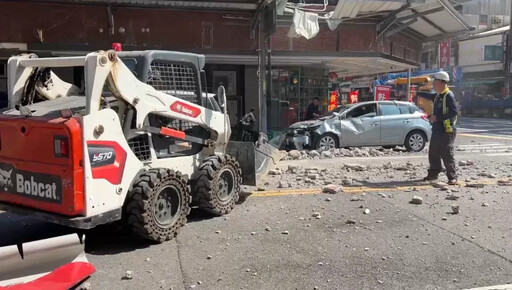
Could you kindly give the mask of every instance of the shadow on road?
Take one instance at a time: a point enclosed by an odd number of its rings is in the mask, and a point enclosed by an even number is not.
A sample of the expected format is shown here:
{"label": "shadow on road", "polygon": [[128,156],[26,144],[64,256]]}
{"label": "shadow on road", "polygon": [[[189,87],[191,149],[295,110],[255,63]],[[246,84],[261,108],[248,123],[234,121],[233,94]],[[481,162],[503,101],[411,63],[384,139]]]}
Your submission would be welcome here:
{"label": "shadow on road", "polygon": [[[192,208],[191,212],[187,218],[187,222],[189,223],[198,222],[209,219],[215,218],[215,216],[196,207],[197,208]],[[252,193],[247,191],[242,191],[239,196],[239,201],[238,199],[237,205],[243,204]]]}
{"label": "shadow on road", "polygon": [[87,254],[96,255],[114,255],[133,251],[145,248],[150,247],[153,243],[138,237],[127,228],[112,224],[113,225],[106,225],[95,228],[86,232],[85,250]]}
{"label": "shadow on road", "polygon": [[[67,227],[51,223],[28,217],[7,213],[0,213],[0,247],[55,237],[72,233],[85,234],[85,250],[87,254],[96,255],[114,255],[122,253],[129,252],[149,247],[155,243],[143,239],[134,234],[126,227],[122,226],[122,222],[117,222],[112,224],[99,226],[90,230],[81,230]],[[212,215],[198,209],[193,209],[188,217],[188,222],[196,222],[213,218]],[[238,204],[242,204],[251,193],[249,192],[241,192]]]}

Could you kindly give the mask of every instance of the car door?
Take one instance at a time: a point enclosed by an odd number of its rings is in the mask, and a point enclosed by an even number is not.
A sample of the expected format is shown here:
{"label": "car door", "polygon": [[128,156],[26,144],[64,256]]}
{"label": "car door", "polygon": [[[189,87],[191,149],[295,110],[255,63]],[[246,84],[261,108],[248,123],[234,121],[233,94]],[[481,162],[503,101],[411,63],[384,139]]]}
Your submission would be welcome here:
{"label": "car door", "polygon": [[381,119],[381,144],[386,145],[400,145],[403,141],[408,128],[411,124],[412,120],[408,106],[406,105],[402,109],[403,104],[397,104],[393,102],[383,102],[379,104]]}
{"label": "car door", "polygon": [[341,132],[343,144],[349,146],[377,145],[380,140],[380,118],[377,113],[377,107],[376,103],[366,103],[357,105],[345,114],[341,121]]}

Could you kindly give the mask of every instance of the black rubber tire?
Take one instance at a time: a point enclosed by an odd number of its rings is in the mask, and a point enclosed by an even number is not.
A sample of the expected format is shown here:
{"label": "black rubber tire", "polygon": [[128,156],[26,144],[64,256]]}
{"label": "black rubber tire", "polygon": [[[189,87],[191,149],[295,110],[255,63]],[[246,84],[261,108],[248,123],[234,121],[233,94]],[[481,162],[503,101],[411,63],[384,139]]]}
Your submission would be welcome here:
{"label": "black rubber tire", "polygon": [[[242,172],[238,161],[229,155],[223,156],[211,156],[205,159],[194,176],[192,180],[193,204],[198,206],[201,209],[215,216],[221,216],[230,213],[233,209],[240,196],[242,180]],[[218,184],[221,174],[226,170],[230,170],[234,179],[231,192],[226,200],[222,200],[218,193],[219,184]]]}
{"label": "black rubber tire", "polygon": [[338,137],[334,134],[330,133],[325,133],[318,138],[315,143],[315,150],[320,150],[320,143],[322,139],[323,138],[327,136],[331,137],[334,141],[334,148],[339,148],[339,141]]}
{"label": "black rubber tire", "polygon": [[[427,138],[425,133],[422,131],[418,130],[414,130],[410,132],[409,132],[405,139],[405,143],[404,145],[407,151],[412,152],[421,152],[425,147],[427,142]],[[420,134],[423,138],[423,146],[419,149],[414,150],[410,145],[409,139],[415,134]]]}
{"label": "black rubber tire", "polygon": [[[146,239],[159,243],[170,240],[177,236],[181,227],[185,225],[187,221],[187,216],[190,212],[191,195],[188,183],[188,176],[169,169],[151,169],[140,175],[133,185],[128,194],[124,209],[125,220],[133,232]],[[154,214],[154,210],[157,205],[157,200],[161,189],[167,186],[172,186],[178,191],[179,205],[171,223],[165,226],[158,223]]]}

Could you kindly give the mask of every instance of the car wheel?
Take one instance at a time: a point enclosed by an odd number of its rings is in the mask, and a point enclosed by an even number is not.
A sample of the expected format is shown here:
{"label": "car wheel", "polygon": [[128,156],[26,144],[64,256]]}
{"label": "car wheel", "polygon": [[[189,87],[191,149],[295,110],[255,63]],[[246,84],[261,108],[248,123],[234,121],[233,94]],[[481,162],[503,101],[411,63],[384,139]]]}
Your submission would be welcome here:
{"label": "car wheel", "polygon": [[317,142],[316,150],[317,149],[329,150],[331,149],[338,148],[339,146],[338,141],[336,136],[332,134],[325,134],[321,136]]}
{"label": "car wheel", "polygon": [[407,150],[407,151],[418,152],[422,151],[425,148],[426,144],[426,134],[421,131],[411,131],[407,136],[405,140],[405,144],[404,144]]}

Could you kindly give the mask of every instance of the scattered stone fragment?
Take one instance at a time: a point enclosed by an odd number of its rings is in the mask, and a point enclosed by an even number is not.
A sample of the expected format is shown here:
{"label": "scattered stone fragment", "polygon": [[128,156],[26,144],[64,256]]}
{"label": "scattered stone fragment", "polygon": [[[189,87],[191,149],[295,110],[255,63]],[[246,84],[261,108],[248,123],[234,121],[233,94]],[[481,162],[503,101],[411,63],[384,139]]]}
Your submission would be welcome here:
{"label": "scattered stone fragment", "polygon": [[282,175],[282,173],[280,169],[272,169],[274,170],[269,170],[268,174],[271,175]]}
{"label": "scattered stone fragment", "polygon": [[291,159],[296,160],[297,160],[301,159],[302,155],[299,151],[295,150],[293,150],[289,152],[288,155]]}
{"label": "scattered stone fragment", "polygon": [[221,232],[222,231],[218,230],[214,232],[217,234],[220,234]]}
{"label": "scattered stone fragment", "polygon": [[460,212],[460,207],[457,205],[453,205],[451,206],[452,210],[452,213],[455,214],[459,214]]}
{"label": "scattered stone fragment", "polygon": [[441,219],[444,221],[448,220],[447,219],[447,217],[442,217]]}
{"label": "scattered stone fragment", "polygon": [[422,198],[418,196],[413,196],[411,201],[409,202],[412,204],[414,204],[419,205],[423,203],[423,198]]}
{"label": "scattered stone fragment", "polygon": [[258,187],[257,190],[260,191],[266,191],[266,188],[262,187]]}
{"label": "scattered stone fragment", "polygon": [[207,257],[208,260],[212,259],[212,257],[213,256],[209,255]]}
{"label": "scattered stone fragment", "polygon": [[314,150],[313,150],[309,152],[309,157],[314,158],[320,157],[320,153],[318,151]]}
{"label": "scattered stone fragment", "polygon": [[468,182],[466,185],[466,187],[475,188],[482,188],[486,185],[485,184],[476,182]]}
{"label": "scattered stone fragment", "polygon": [[271,228],[267,226],[265,229],[267,231],[271,231]]}
{"label": "scattered stone fragment", "polygon": [[323,262],[318,262],[318,263],[319,266],[323,266],[324,265]]}
{"label": "scattered stone fragment", "polygon": [[324,200],[328,202],[332,201],[332,198],[327,198]]}
{"label": "scattered stone fragment", "polygon": [[321,157],[325,159],[329,159],[334,157],[333,156],[332,152],[328,151],[324,151],[321,153]]}
{"label": "scattered stone fragment", "polygon": [[256,235],[256,232],[251,232],[251,235]]}
{"label": "scattered stone fragment", "polygon": [[346,223],[352,225],[358,223],[354,220],[350,219],[346,221]]}
{"label": "scattered stone fragment", "polygon": [[376,223],[382,223],[384,221],[380,220],[377,220]]}
{"label": "scattered stone fragment", "polygon": [[149,257],[145,259],[146,262],[150,262],[150,258]]}
{"label": "scattered stone fragment", "polygon": [[308,178],[312,180],[317,180],[318,179],[318,175],[316,174],[310,174],[309,173]]}
{"label": "scattered stone fragment", "polygon": [[84,282],[83,285],[82,283],[78,289],[79,290],[91,290],[92,288],[92,286],[90,282]]}
{"label": "scattered stone fragment", "polygon": [[508,179],[509,180],[505,179],[500,179],[497,181],[498,185],[503,186],[511,186],[512,184],[512,180]]}
{"label": "scattered stone fragment", "polygon": [[332,185],[328,185],[323,188],[323,192],[326,193],[333,194],[337,194],[343,192],[343,187],[337,185],[331,184]]}
{"label": "scattered stone fragment", "polygon": [[286,230],[282,232],[283,235],[287,235],[290,233]]}
{"label": "scattered stone fragment", "polygon": [[129,280],[133,279],[133,271],[126,271],[125,274],[126,275],[122,278]]}
{"label": "scattered stone fragment", "polygon": [[351,186],[353,183],[354,182],[350,179],[343,179],[342,182],[343,185],[347,186]]}
{"label": "scattered stone fragment", "polygon": [[482,207],[489,207],[489,204],[487,202],[483,202],[485,203],[482,203]]}
{"label": "scattered stone fragment", "polygon": [[298,166],[293,165],[289,165],[288,168],[288,172],[292,173],[296,173],[298,172],[300,167]]}
{"label": "scattered stone fragment", "polygon": [[364,214],[370,214],[370,210],[368,208],[364,210]]}
{"label": "scattered stone fragment", "polygon": [[190,289],[193,289],[197,286],[194,284],[189,286]]}
{"label": "scattered stone fragment", "polygon": [[369,251],[371,249],[369,248],[364,248],[364,251]]}
{"label": "scattered stone fragment", "polygon": [[461,197],[452,194],[452,195],[445,196],[447,197],[444,199],[449,200],[455,201],[453,200],[457,200]]}
{"label": "scattered stone fragment", "polygon": [[289,183],[281,180],[278,183],[278,188],[286,188],[291,187]]}
{"label": "scattered stone fragment", "polygon": [[367,170],[367,167],[363,165],[355,164],[345,164],[345,168],[348,169],[356,171],[363,171]]}
{"label": "scattered stone fragment", "polygon": [[465,166],[469,165],[468,164],[468,162],[464,160],[460,160],[462,161],[459,161],[458,165],[462,167]]}
{"label": "scattered stone fragment", "polygon": [[379,192],[378,195],[383,198],[387,198],[388,196],[384,193]]}
{"label": "scattered stone fragment", "polygon": [[322,215],[318,212],[314,212],[312,215],[312,217],[317,217]]}

